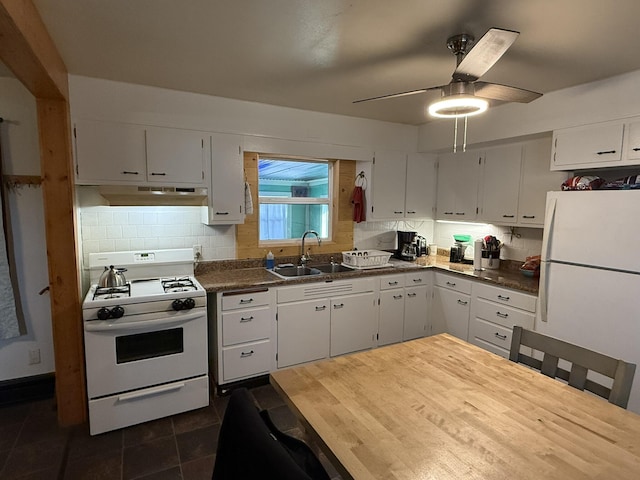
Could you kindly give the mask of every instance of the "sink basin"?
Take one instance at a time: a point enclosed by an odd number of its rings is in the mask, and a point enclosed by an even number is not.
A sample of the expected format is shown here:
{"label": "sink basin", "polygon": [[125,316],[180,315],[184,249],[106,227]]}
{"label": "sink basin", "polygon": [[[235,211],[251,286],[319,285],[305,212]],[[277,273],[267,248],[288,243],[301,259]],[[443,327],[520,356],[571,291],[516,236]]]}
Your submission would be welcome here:
{"label": "sink basin", "polygon": [[312,267],[324,273],[335,273],[349,271],[354,271],[350,268],[338,263],[334,263],[332,264],[328,264],[316,265]]}
{"label": "sink basin", "polygon": [[309,276],[318,275],[322,273],[319,269],[315,268],[311,268],[304,266],[288,266],[286,267],[277,267],[273,270],[269,270],[274,274],[283,278],[288,278],[304,276]]}

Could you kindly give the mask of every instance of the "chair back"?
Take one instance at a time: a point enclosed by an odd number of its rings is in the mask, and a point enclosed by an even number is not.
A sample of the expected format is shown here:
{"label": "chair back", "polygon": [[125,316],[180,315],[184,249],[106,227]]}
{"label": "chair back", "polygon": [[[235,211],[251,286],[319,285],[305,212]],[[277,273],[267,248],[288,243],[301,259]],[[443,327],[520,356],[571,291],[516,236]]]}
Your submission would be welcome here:
{"label": "chair back", "polygon": [[[509,360],[527,365],[550,377],[563,379],[571,386],[580,390],[587,390],[606,399],[610,402],[623,408],[627,407],[635,371],[636,365],[539,333],[516,326],[514,326]],[[586,377],[589,369],[614,380],[610,388]],[[543,360],[519,352],[522,345],[543,353]],[[571,369],[567,370],[559,366],[560,358],[571,363]]]}

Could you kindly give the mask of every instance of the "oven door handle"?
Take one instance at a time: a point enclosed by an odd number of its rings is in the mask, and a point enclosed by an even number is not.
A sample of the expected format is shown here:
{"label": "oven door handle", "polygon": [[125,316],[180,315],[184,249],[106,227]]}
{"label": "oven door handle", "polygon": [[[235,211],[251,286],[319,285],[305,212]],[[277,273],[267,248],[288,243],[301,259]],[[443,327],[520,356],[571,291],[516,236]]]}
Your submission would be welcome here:
{"label": "oven door handle", "polygon": [[173,316],[149,320],[134,322],[113,322],[103,323],[101,320],[95,323],[91,322],[86,322],[84,327],[85,331],[92,332],[103,332],[107,331],[111,332],[118,331],[124,331],[148,329],[150,327],[165,325],[185,323],[205,316],[205,313],[201,312],[192,312],[173,317]]}
{"label": "oven door handle", "polygon": [[118,397],[118,401],[126,401],[133,400],[150,396],[168,392],[178,390],[185,387],[185,383],[175,383],[177,384],[172,384],[149,388],[141,391],[134,392],[121,395]]}

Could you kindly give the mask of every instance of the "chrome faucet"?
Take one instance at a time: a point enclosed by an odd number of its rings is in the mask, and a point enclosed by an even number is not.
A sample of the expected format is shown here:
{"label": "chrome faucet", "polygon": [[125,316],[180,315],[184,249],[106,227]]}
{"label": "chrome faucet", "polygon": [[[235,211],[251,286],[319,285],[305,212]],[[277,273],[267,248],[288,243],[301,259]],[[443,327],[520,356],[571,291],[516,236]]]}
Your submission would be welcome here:
{"label": "chrome faucet", "polygon": [[305,245],[305,239],[308,234],[312,234],[317,237],[318,245],[321,246],[321,240],[318,233],[313,230],[308,230],[303,233],[301,240],[301,256],[300,263],[303,267],[307,261],[311,259],[310,255],[306,252],[304,247]]}

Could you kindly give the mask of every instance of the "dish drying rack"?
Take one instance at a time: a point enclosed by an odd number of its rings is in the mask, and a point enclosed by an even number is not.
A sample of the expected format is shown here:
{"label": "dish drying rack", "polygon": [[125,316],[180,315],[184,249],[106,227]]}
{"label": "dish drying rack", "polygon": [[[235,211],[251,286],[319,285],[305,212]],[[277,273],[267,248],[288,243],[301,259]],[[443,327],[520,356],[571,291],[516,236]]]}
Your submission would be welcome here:
{"label": "dish drying rack", "polygon": [[343,265],[356,269],[368,269],[384,267],[390,265],[389,260],[391,256],[391,253],[377,250],[355,250],[353,251],[346,251],[342,252],[343,258]]}

